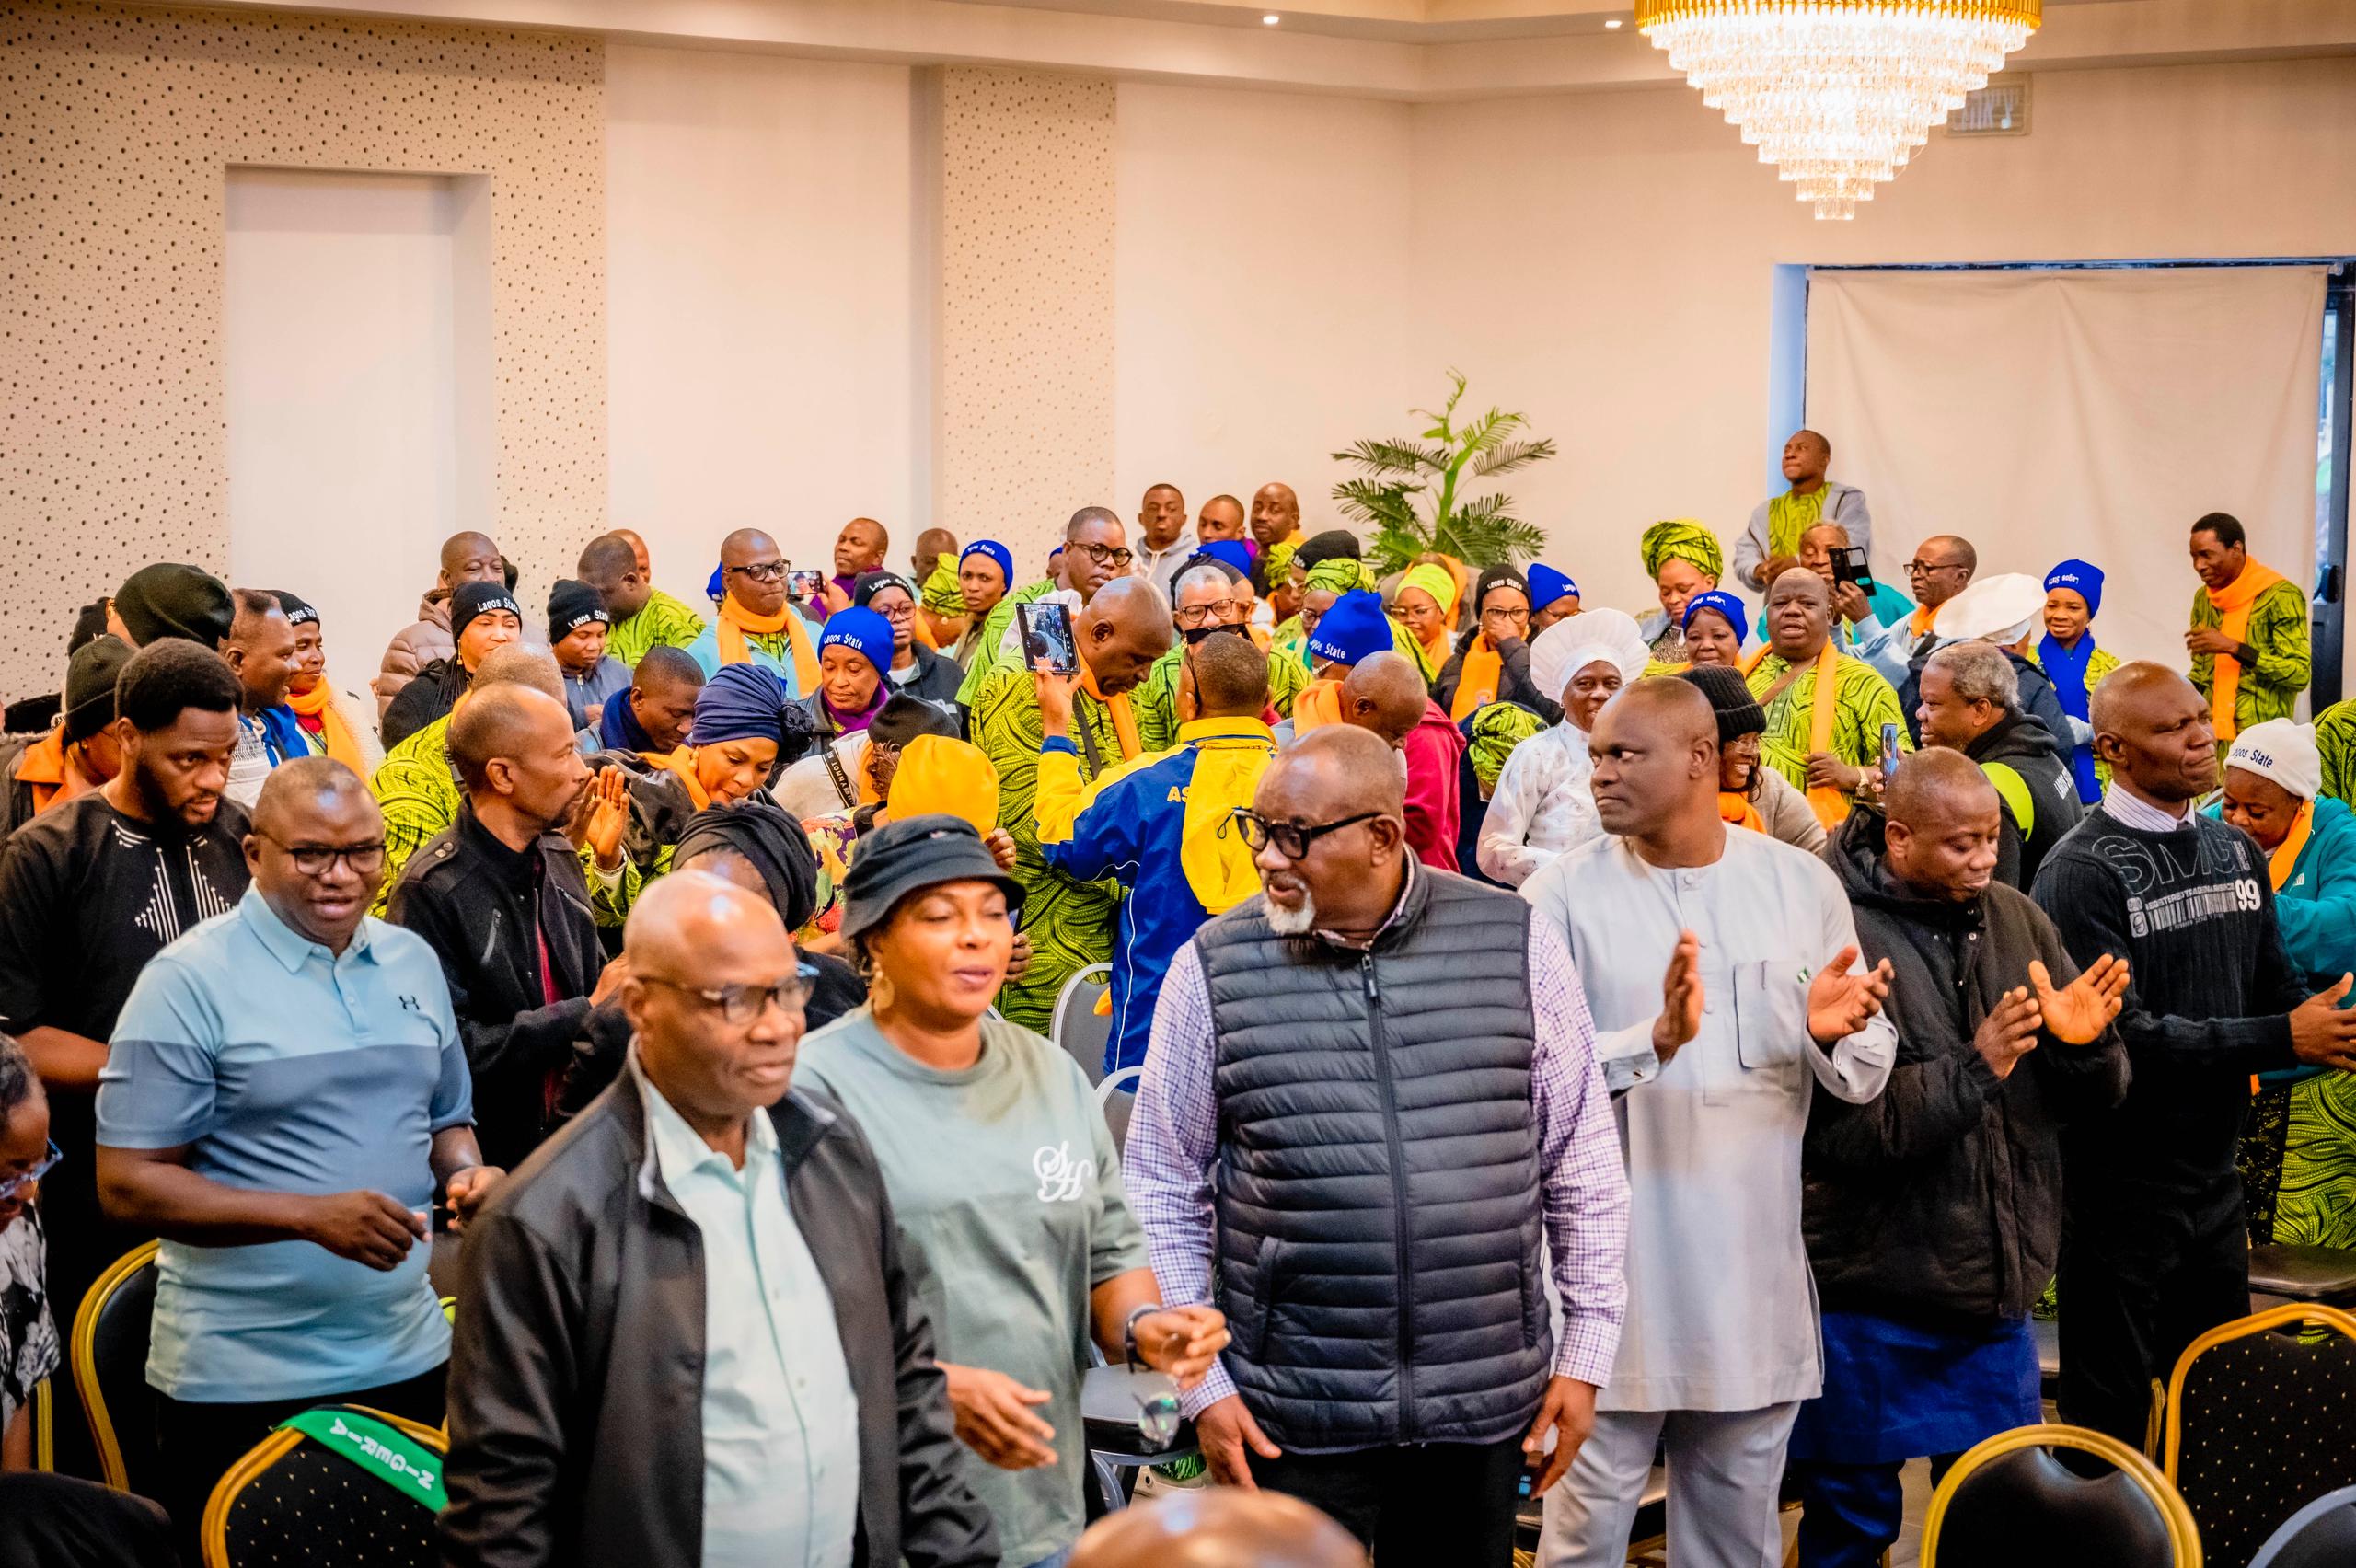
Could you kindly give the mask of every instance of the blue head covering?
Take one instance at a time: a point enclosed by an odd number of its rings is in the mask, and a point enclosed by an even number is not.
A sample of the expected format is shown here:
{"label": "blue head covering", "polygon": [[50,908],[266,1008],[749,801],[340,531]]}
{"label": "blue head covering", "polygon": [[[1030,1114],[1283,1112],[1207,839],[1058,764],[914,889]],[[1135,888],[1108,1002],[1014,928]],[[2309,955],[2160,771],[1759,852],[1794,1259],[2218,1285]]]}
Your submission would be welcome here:
{"label": "blue head covering", "polygon": [[[2090,695],[2085,675],[2097,646],[2089,626],[2073,647],[2064,647],[2048,632],[2040,638],[2038,650],[2038,662],[2053,684],[2056,696],[2067,716],[2083,721],[2090,718]],[[2098,613],[2105,577],[2101,570],[2083,560],[2070,559],[2058,564],[2043,580],[2047,591],[2064,586],[2077,592],[2088,605],[2089,622]],[[2089,745],[2080,744],[2073,747],[2073,773],[2082,802],[2092,803],[2101,799],[2100,780]]]}
{"label": "blue head covering", "polygon": [[1321,618],[1308,643],[1312,663],[1330,663],[1353,666],[1374,654],[1393,650],[1392,633],[1379,593],[1359,589],[1341,595]]}
{"label": "blue head covering", "polygon": [[706,584],[707,596],[715,605],[720,604],[724,595],[724,566],[716,564]]}
{"label": "blue head covering", "polygon": [[1201,544],[1195,553],[1211,557],[1248,577],[1252,568],[1253,557],[1242,542],[1234,540],[1216,540]]}
{"label": "blue head covering", "polygon": [[2057,587],[2067,587],[2078,593],[2087,605],[2090,620],[2098,615],[2105,580],[2104,572],[2090,563],[2076,559],[2069,559],[2061,563],[2046,575],[2042,584],[2049,592]]}
{"label": "blue head covering", "polygon": [[1544,609],[1562,598],[1579,594],[1579,589],[1575,581],[1567,575],[1542,563],[1532,562],[1527,571],[1530,603],[1533,611]]}
{"label": "blue head covering", "polygon": [[[783,744],[784,727],[782,713],[787,698],[786,689],[776,674],[761,664],[748,663],[722,666],[698,694],[687,744],[699,746],[734,739],[767,738]],[[626,694],[618,694],[614,701],[622,700]]]}
{"label": "blue head covering", "polygon": [[1680,631],[1689,628],[1694,613],[1699,609],[1709,608],[1722,615],[1729,623],[1739,645],[1748,639],[1750,628],[1746,610],[1741,601],[1732,594],[1715,589],[1694,594],[1688,600],[1680,627]]}
{"label": "blue head covering", "polygon": [[846,646],[866,658],[881,675],[890,670],[895,650],[895,640],[890,622],[877,611],[862,607],[851,607],[830,616],[819,640],[820,652],[829,646]]}
{"label": "blue head covering", "polygon": [[966,545],[959,557],[961,567],[965,558],[977,554],[985,555],[999,567],[1006,589],[1013,588],[1013,570],[1011,555],[1005,546],[995,540],[980,539]]}

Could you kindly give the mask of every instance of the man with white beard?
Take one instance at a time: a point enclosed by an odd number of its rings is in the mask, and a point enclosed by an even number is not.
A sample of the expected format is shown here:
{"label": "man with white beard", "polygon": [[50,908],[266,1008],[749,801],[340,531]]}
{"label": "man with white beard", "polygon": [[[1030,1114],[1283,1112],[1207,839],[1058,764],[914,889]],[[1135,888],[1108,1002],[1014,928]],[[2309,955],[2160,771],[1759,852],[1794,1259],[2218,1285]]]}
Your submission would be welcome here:
{"label": "man with white beard", "polygon": [[[1560,934],[1514,895],[1419,864],[1407,847],[1403,784],[1389,747],[1369,730],[1332,723],[1278,755],[1231,825],[1253,848],[1263,891],[1203,926],[1174,959],[1163,982],[1126,1147],[1125,1172],[1165,1304],[1208,1302],[1215,1268],[1235,1339],[1204,1384],[1181,1398],[1216,1481],[1296,1494],[1325,1509],[1385,1560],[1504,1568],[1511,1561],[1518,1486],[1526,1467],[1551,1486],[1584,1439],[1621,1332],[1626,1182],[1586,1005]],[[1549,1270],[1565,1309],[1559,1349],[1550,1334],[1541,1273]]]}

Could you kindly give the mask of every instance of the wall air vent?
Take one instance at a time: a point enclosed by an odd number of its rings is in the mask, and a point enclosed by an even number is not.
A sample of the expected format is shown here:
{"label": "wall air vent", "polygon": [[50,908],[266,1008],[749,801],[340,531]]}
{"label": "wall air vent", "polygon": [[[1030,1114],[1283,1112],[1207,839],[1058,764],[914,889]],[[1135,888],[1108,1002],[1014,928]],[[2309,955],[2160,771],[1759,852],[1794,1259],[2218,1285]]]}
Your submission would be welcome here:
{"label": "wall air vent", "polygon": [[1968,94],[1963,105],[1950,114],[1944,126],[1949,136],[2024,135],[2029,132],[2030,78],[2025,75],[2016,76],[2008,74],[1983,88]]}

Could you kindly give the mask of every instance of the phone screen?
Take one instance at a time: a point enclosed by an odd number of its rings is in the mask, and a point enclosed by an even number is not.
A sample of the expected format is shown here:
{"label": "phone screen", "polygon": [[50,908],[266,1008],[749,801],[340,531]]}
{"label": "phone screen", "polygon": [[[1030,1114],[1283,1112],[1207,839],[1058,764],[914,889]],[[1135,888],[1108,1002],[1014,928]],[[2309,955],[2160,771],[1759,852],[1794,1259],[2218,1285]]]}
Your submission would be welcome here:
{"label": "phone screen", "polygon": [[1075,634],[1069,608],[1061,603],[1041,601],[1017,605],[1027,663],[1034,667],[1044,658],[1055,674],[1068,676],[1079,673]]}
{"label": "phone screen", "polygon": [[1861,584],[1869,579],[1870,571],[1865,549],[1856,547],[1834,547],[1831,551],[1835,582]]}
{"label": "phone screen", "polygon": [[823,595],[826,581],[825,573],[817,569],[791,569],[788,572],[789,593],[793,598],[811,601]]}
{"label": "phone screen", "polygon": [[1896,769],[1900,755],[1899,741],[1899,726],[1893,722],[1885,722],[1882,728],[1881,746],[1883,784],[1886,789]]}

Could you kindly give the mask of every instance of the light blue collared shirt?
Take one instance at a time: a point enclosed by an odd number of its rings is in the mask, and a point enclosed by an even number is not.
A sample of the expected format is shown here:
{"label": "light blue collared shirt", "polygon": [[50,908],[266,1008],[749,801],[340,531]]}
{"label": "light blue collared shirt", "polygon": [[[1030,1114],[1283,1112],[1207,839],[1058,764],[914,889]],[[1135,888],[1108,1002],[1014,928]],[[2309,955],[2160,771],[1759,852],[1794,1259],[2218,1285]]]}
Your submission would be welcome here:
{"label": "light blue collared shirt", "polygon": [[790,1208],[776,1128],[766,1112],[750,1115],[742,1170],[697,1134],[641,1068],[636,1073],[648,1117],[650,1164],[702,1235],[707,1339],[701,1404],[704,1455],[702,1562],[705,1568],[847,1568],[852,1562],[860,1499],[859,1412],[827,1286]]}

